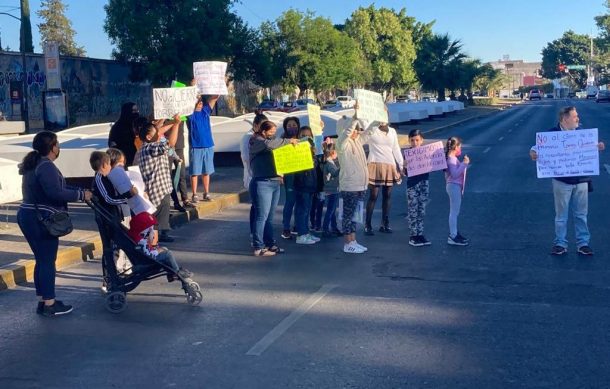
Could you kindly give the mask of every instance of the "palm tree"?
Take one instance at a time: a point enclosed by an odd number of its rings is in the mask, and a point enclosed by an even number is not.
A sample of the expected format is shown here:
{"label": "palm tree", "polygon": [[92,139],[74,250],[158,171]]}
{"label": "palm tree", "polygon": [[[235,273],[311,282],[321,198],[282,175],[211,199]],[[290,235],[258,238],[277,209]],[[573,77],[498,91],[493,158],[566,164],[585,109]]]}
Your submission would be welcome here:
{"label": "palm tree", "polygon": [[460,71],[460,65],[466,56],[461,52],[462,46],[459,40],[451,40],[448,34],[440,35],[436,34],[424,39],[418,53],[414,65],[418,78],[424,89],[437,91],[439,100],[444,100],[445,96],[445,89],[455,90],[459,86],[457,82],[457,76]]}

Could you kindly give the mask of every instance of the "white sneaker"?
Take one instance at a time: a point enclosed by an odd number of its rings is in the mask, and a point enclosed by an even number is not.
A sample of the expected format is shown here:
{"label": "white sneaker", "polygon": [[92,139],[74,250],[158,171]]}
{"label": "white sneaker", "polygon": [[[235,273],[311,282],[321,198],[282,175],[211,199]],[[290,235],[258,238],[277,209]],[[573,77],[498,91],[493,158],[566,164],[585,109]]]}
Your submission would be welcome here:
{"label": "white sneaker", "polygon": [[353,241],[353,243],[359,247],[365,252],[369,251],[368,250],[368,248],[360,244],[356,241]]}
{"label": "white sneaker", "polygon": [[316,243],[320,241],[321,239],[315,236],[316,235],[308,234],[309,238],[315,242],[316,242]]}
{"label": "white sneaker", "polygon": [[344,253],[356,254],[360,254],[365,252],[359,245],[355,244],[355,241],[352,241],[351,243],[345,244],[343,249]]}
{"label": "white sneaker", "polygon": [[298,244],[302,244],[309,245],[314,244],[317,242],[313,240],[312,240],[308,234],[304,234],[297,237],[296,242]]}

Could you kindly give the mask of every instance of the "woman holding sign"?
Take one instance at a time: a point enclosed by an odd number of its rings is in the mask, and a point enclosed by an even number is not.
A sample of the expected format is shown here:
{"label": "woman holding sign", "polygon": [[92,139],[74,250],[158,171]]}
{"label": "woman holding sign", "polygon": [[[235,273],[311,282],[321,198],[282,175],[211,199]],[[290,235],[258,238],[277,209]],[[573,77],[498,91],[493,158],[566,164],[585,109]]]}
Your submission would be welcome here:
{"label": "woman holding sign", "polygon": [[259,127],[259,131],[252,136],[249,145],[250,165],[252,176],[250,187],[250,192],[253,196],[252,201],[254,208],[254,227],[252,244],[255,256],[272,256],[284,251],[278,247],[274,238],[272,219],[280,196],[280,176],[276,173],[272,150],[288,144],[297,145],[298,139],[291,139],[275,138],[277,127],[272,121],[263,121]]}

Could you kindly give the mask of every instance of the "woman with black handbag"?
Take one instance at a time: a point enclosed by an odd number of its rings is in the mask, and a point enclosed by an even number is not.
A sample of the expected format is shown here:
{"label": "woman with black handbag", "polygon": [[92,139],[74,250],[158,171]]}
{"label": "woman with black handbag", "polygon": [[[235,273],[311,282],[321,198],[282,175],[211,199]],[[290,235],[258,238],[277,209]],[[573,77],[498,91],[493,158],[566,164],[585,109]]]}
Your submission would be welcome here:
{"label": "woman with black handbag", "polygon": [[60,155],[60,148],[56,134],[48,131],[37,133],[33,140],[33,151],[27,154],[19,167],[22,177],[22,189],[23,201],[17,213],[17,219],[19,226],[30,246],[35,257],[34,280],[37,295],[40,299],[36,312],[45,316],[52,316],[66,314],[72,312],[72,307],[55,299],[55,264],[59,243],[59,237],[67,234],[73,229],[67,211],[67,203],[92,199],[90,191],[67,186],[64,177],[53,162]]}

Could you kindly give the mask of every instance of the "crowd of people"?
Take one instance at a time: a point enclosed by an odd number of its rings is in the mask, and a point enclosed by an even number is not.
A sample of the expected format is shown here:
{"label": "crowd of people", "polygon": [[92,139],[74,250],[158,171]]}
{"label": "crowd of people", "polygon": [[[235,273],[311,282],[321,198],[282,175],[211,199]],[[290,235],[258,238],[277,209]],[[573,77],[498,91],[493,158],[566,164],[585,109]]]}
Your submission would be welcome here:
{"label": "crowd of people", "polygon": [[[67,211],[67,202],[88,201],[94,196],[111,215],[123,221],[134,243],[156,260],[171,268],[182,277],[189,278],[192,273],[180,267],[169,250],[157,242],[171,242],[169,219],[170,201],[178,211],[199,201],[196,188],[198,177],[202,176],[204,191],[202,200],[211,202],[209,177],[213,172],[213,140],[210,116],[217,98],[201,96],[188,120],[191,164],[189,168],[192,194],[189,200],[184,177],[184,123],[177,114],[170,122],[143,118],[134,103],[123,104],[120,117],[110,131],[108,151],[91,153],[90,164],[95,174],[92,190],[70,187],[53,162],[60,156],[60,147],[56,133],[41,131],[34,138],[31,152],[27,154],[21,165],[23,200],[17,215],[18,223],[35,256],[34,282],[39,299],[36,312],[47,317],[72,312],[72,307],[55,298],[55,266],[59,237],[50,232],[46,222],[51,216]],[[362,254],[369,250],[356,240],[357,224],[364,224],[364,234],[374,235],[372,214],[380,191],[382,196],[380,233],[391,234],[390,217],[392,189],[407,176],[407,165],[400,148],[396,131],[386,123],[369,123],[357,118],[358,106],[353,117],[345,117],[338,122],[336,139],[328,137],[317,147],[310,126],[302,126],[298,118],[290,116],[284,120],[279,137],[277,124],[261,113],[256,114],[251,130],[244,134],[240,147],[244,170],[243,181],[251,196],[249,223],[253,254],[258,257],[269,257],[286,252],[275,239],[274,216],[283,187],[285,197],[281,238],[294,241],[299,245],[313,245],[324,239],[343,237],[343,253]],[[570,208],[574,216],[578,254],[593,255],[589,245],[590,235],[587,224],[588,192],[592,190],[590,177],[560,177],[552,180],[555,205],[555,239],[551,254],[562,255],[567,252],[567,221]],[[462,154],[462,141],[452,136],[445,143],[446,168],[444,172],[449,205],[447,244],[466,247],[470,241],[459,232],[458,221],[470,157]],[[424,220],[430,189],[428,172],[406,177],[407,211],[410,245],[418,247],[432,244],[424,235]],[[274,149],[308,141],[314,167],[289,174],[277,174],[273,155]],[[116,264],[117,271],[129,275],[131,263],[113,242],[107,223],[97,217],[105,257]],[[566,107],[559,112],[559,124],[550,131],[569,131],[578,129],[579,120],[575,107]],[[409,132],[410,148],[422,147],[425,138],[420,130]],[[536,146],[529,151],[533,161],[538,158]],[[604,150],[604,143],[599,141],[598,150]],[[130,165],[139,168],[127,170]]]}

